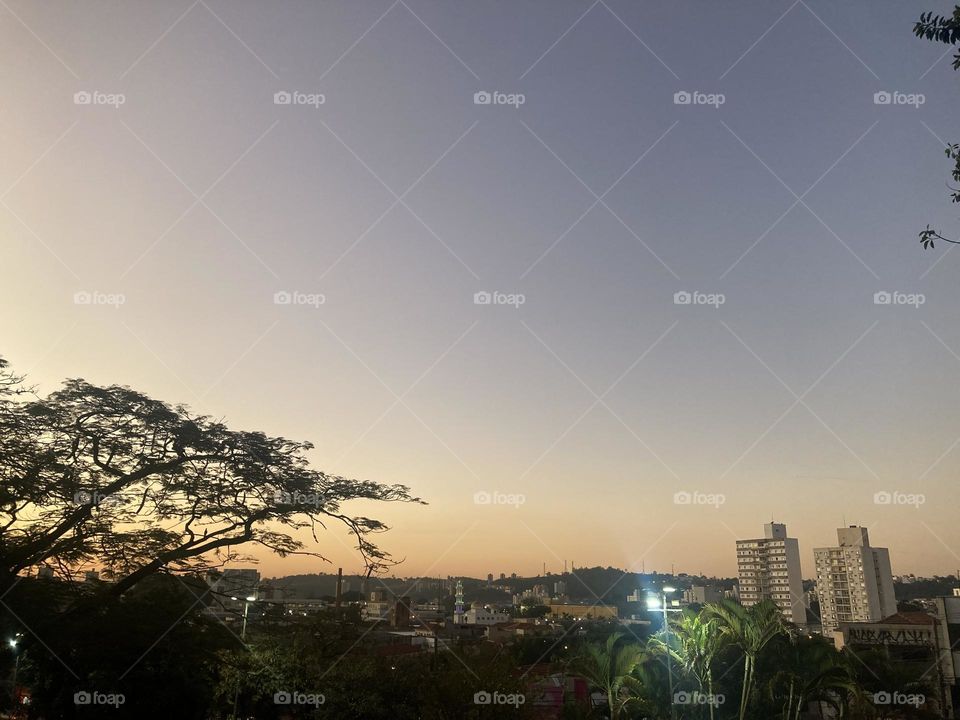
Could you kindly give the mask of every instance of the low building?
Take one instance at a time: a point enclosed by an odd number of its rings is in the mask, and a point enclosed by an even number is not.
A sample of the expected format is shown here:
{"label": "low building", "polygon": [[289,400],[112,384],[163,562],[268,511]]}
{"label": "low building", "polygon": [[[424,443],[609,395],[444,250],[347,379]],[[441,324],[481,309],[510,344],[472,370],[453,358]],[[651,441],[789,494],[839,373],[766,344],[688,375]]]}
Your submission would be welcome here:
{"label": "low building", "polygon": [[481,625],[488,626],[509,621],[509,616],[508,614],[481,607],[473,607],[464,613],[462,623],[470,625]]}
{"label": "low building", "polygon": [[579,604],[566,603],[562,604],[551,604],[549,606],[549,617],[554,618],[561,618],[565,617],[577,619],[618,619],[618,612],[617,607],[605,605]]}
{"label": "low building", "polygon": [[953,650],[960,637],[960,598],[938,598],[941,611],[937,617],[924,612],[899,612],[875,622],[843,622],[833,633],[834,643],[838,650],[848,649],[853,653],[867,649],[880,649],[909,675],[927,678],[937,689],[936,697],[925,698],[924,705],[928,710],[939,713],[938,717],[955,719],[954,708],[957,703],[956,662],[960,653]]}
{"label": "low building", "polygon": [[683,595],[685,603],[703,605],[711,603],[718,603],[724,598],[724,594],[721,589],[711,586],[701,586],[695,585],[685,590]]}

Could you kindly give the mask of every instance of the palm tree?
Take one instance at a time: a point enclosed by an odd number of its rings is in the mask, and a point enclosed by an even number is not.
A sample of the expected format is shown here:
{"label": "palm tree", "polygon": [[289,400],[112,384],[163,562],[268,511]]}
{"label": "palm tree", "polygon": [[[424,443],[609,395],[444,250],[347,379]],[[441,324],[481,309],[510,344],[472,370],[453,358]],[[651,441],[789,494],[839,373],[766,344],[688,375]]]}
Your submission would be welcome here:
{"label": "palm tree", "polygon": [[744,652],[744,671],[738,720],[745,720],[749,699],[752,694],[756,662],[758,656],[765,646],[774,638],[786,632],[784,621],[779,609],[772,601],[766,600],[750,607],[746,607],[726,598],[722,602],[705,606],[704,611],[706,617],[715,621],[720,633]]}
{"label": "palm tree", "polygon": [[826,703],[839,713],[843,701],[847,696],[860,692],[859,686],[847,665],[829,642],[821,638],[810,638],[795,636],[785,643],[783,651],[778,653],[775,658],[776,666],[780,668],[767,683],[771,698],[783,698],[783,720],[799,720],[806,706],[814,700]]}
{"label": "palm tree", "polygon": [[592,643],[585,645],[581,653],[573,662],[574,670],[584,676],[591,685],[605,692],[610,710],[611,720],[617,720],[624,703],[621,693],[627,679],[642,659],[644,649],[637,643],[621,643],[624,633],[614,633],[609,636],[604,644]]}
{"label": "palm tree", "polygon": [[671,622],[672,648],[666,648],[686,672],[697,680],[700,690],[708,695],[708,704],[710,720],[714,719],[715,705],[713,701],[713,666],[716,656],[726,641],[725,635],[719,631],[718,621],[703,614],[685,613]]}

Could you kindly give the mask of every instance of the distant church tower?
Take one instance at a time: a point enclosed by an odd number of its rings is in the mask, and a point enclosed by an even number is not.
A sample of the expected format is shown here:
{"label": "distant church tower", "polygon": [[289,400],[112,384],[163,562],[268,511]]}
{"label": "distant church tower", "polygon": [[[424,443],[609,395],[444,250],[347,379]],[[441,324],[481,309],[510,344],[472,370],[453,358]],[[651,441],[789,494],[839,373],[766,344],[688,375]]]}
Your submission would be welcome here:
{"label": "distant church tower", "polygon": [[455,605],[455,612],[454,623],[459,625],[463,623],[464,609],[464,604],[463,585],[462,580],[457,580],[456,586]]}

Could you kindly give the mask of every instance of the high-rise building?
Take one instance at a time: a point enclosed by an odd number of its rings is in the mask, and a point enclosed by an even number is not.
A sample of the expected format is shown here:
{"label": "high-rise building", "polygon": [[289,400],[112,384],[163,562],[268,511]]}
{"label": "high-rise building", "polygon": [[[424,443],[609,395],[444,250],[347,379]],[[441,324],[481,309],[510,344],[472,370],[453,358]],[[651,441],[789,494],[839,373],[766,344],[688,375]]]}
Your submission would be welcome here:
{"label": "high-rise building", "polygon": [[787,621],[802,625],[806,623],[798,542],[795,538],[788,538],[785,524],[771,522],[764,525],[764,537],[737,541],[738,580],[740,602],[745,606],[752,606],[766,599],[772,600],[781,611]]}
{"label": "high-rise building", "polygon": [[889,553],[888,548],[870,547],[867,528],[851,526],[837,530],[838,546],[834,547],[818,548],[814,549],[818,592],[824,635],[831,633],[843,622],[876,622],[897,612]]}

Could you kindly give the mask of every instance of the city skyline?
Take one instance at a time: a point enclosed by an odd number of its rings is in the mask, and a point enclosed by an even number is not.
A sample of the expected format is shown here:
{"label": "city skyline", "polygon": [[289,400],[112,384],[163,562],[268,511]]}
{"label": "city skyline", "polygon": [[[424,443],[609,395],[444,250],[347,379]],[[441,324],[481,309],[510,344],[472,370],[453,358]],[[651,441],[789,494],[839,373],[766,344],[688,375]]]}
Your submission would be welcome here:
{"label": "city skyline", "polygon": [[[888,3],[756,2],[734,16],[717,7],[644,7],[619,1],[457,9],[411,0],[327,9],[216,2],[67,9],[13,1],[2,10],[8,108],[0,116],[10,155],[0,172],[0,300],[6,307],[0,354],[46,394],[66,378],[123,384],[243,428],[315,443],[313,465],[347,477],[407,485],[429,505],[350,504],[393,527],[377,541],[400,560],[403,575],[475,574],[576,564],[736,576],[735,544],[775,518],[798,540],[803,578],[814,578],[814,548],[831,545],[837,528],[858,523],[890,554],[894,574],[949,574],[960,565],[953,490],[960,465],[956,253],[921,250],[915,236],[928,223],[955,229],[943,149],[959,107],[948,49],[912,37],[917,9]],[[317,547],[331,562],[258,553],[264,576],[360,568],[346,533],[332,527]]]}

